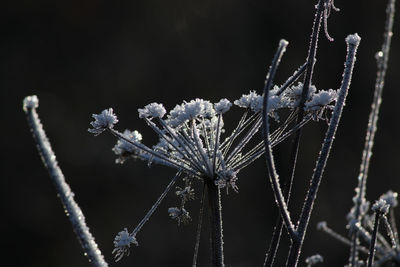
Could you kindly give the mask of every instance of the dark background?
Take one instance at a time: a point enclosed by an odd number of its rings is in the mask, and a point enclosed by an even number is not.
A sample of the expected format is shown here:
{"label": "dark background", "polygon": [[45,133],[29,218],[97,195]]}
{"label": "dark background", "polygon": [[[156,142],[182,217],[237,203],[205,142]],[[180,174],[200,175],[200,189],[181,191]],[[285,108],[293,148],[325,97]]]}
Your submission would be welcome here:
{"label": "dark background", "polygon": [[[275,79],[279,85],[305,61],[316,1],[274,1],[258,0],[236,1],[194,0],[102,1],[90,0],[53,1],[39,0],[35,1],[5,1],[1,17],[2,32],[0,45],[1,67],[0,87],[2,119],[1,187],[3,260],[11,260],[10,266],[89,266],[78,243],[37,153],[22,110],[23,96],[37,94],[40,100],[39,113],[65,175],[76,195],[76,199],[86,216],[87,222],[110,266],[191,266],[198,209],[198,198],[187,206],[193,218],[191,225],[178,227],[168,216],[166,209],[179,203],[172,192],[137,236],[140,246],[132,249],[131,256],[116,264],[112,261],[113,237],[123,228],[133,229],[172,178],[174,170],[160,166],[147,167],[146,162],[130,161],[121,166],[114,164],[115,157],[111,149],[116,140],[110,135],[94,137],[87,132],[92,114],[112,106],[120,119],[117,129],[137,129],[143,134],[145,144],[152,145],[157,137],[137,116],[137,109],[151,102],[163,102],[168,110],[183,101],[199,97],[215,102],[224,96],[233,101],[250,90],[261,90],[267,67],[270,63],[280,38],[288,39],[289,45]],[[313,83],[320,89],[339,88],[346,50],[344,39],[348,34],[357,32],[362,38],[349,97],[315,206],[301,259],[303,267],[305,257],[318,253],[325,257],[324,266],[343,266],[347,261],[349,249],[314,228],[318,221],[325,220],[340,233],[345,234],[346,216],[352,204],[376,73],[374,54],[381,47],[386,1],[335,1],[342,11],[329,17],[329,32],[336,39],[332,44],[321,34]],[[261,266],[277,213],[263,161],[259,161],[239,174],[239,194],[232,193],[223,197],[226,266]],[[395,23],[390,63],[383,95],[384,99],[370,172],[368,198],[374,200],[389,189],[399,191],[399,115],[400,83],[399,16]],[[320,122],[307,126],[302,139],[298,172],[291,203],[292,215],[297,218],[327,124]],[[288,174],[289,141],[274,150],[281,177]],[[208,238],[205,232],[200,249],[199,266],[209,266]],[[231,129],[238,119],[237,108],[225,116],[226,128]],[[288,244],[284,241],[281,248],[277,266],[283,266]]]}

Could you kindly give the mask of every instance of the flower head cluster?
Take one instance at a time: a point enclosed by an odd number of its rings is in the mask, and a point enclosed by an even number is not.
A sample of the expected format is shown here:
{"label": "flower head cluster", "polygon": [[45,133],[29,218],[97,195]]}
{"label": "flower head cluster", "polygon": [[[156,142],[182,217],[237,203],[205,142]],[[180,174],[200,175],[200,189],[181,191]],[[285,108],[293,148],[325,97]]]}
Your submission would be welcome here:
{"label": "flower head cluster", "polygon": [[114,245],[115,247],[112,254],[116,253],[115,256],[115,260],[118,261],[125,255],[129,256],[130,252],[129,248],[130,248],[131,243],[132,244],[138,245],[138,241],[137,243],[135,236],[133,236],[128,232],[126,228],[122,231],[120,231],[114,240]]}
{"label": "flower head cluster", "polygon": [[95,120],[90,123],[93,128],[87,130],[90,131],[88,132],[95,134],[93,135],[98,135],[100,134],[107,129],[112,129],[114,126],[118,121],[117,117],[114,113],[112,108],[108,108],[110,109],[103,110],[100,114],[93,114],[92,116]]}
{"label": "flower head cluster", "polygon": [[[127,159],[132,157],[172,167],[181,170],[191,177],[196,177],[200,179],[212,179],[219,188],[231,188],[237,192],[237,176],[238,172],[263,154],[264,148],[261,142],[254,147],[245,151],[250,141],[257,133],[261,125],[261,116],[263,96],[251,91],[233,102],[236,106],[247,109],[234,131],[223,140],[224,128],[223,114],[229,111],[232,106],[231,102],[225,98],[214,104],[209,101],[201,99],[196,99],[177,105],[168,113],[162,104],[156,103],[147,104],[144,108],[138,109],[139,115],[159,136],[159,142],[151,148],[141,143],[142,137],[138,131],[125,130],[122,134],[113,129],[118,120],[111,108],[104,111],[100,114],[93,114],[94,121],[90,123],[93,128],[88,131],[97,135],[108,129],[120,138],[113,150],[118,157],[117,163],[122,163]],[[282,108],[293,109],[299,106],[303,84],[299,83],[280,92],[278,85],[272,89],[268,100],[268,113],[271,117],[278,118],[276,112]],[[336,100],[337,94],[334,90],[316,92],[316,88],[311,86],[305,104],[305,111],[312,113],[319,112],[328,107]],[[271,139],[277,141],[285,135],[281,132]]]}
{"label": "flower head cluster", "polygon": [[177,220],[179,226],[181,223],[186,224],[191,220],[191,218],[188,211],[185,210],[187,209],[182,208],[172,207],[168,209],[169,216],[173,219]]}

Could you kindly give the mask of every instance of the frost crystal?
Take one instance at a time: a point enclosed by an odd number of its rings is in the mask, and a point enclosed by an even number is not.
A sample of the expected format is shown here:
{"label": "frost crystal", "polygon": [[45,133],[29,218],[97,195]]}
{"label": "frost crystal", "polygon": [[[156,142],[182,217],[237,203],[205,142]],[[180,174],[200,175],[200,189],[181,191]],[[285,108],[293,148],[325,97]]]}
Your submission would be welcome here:
{"label": "frost crystal", "polygon": [[309,265],[307,266],[311,266],[318,263],[323,262],[323,257],[321,255],[317,254],[312,256],[311,256],[306,259],[305,262]]}
{"label": "frost crystal", "polygon": [[216,113],[221,114],[225,113],[226,112],[231,108],[232,104],[228,99],[224,98],[225,99],[222,99],[217,103],[214,104],[215,109]]}
{"label": "frost crystal", "polygon": [[104,131],[108,129],[112,129],[114,126],[118,121],[117,116],[113,113],[113,109],[109,107],[109,109],[104,110],[99,114],[93,114],[92,116],[95,120],[90,123],[93,128],[92,129],[88,129],[89,132],[94,134],[96,136],[100,134]]}
{"label": "frost crystal", "polygon": [[179,226],[182,223],[187,224],[191,219],[189,215],[189,212],[187,211],[183,208],[172,207],[168,209],[169,216],[173,219],[177,220]]}
{"label": "frost crystal", "polygon": [[238,179],[234,170],[230,169],[228,170],[224,170],[219,173],[219,177],[215,182],[216,185],[220,188],[226,188],[228,194],[228,189],[231,188],[237,193],[238,193],[238,188],[236,184],[236,182]]}
{"label": "frost crystal", "polygon": [[356,33],[354,34],[348,35],[346,38],[346,42],[353,45],[358,45],[360,43],[361,37]]}
{"label": "frost crystal", "polygon": [[124,230],[119,232],[115,238],[114,241],[114,247],[115,247],[112,253],[114,254],[115,252],[115,261],[117,261],[121,260],[124,255],[125,255],[129,256],[130,252],[129,248],[130,248],[131,243],[132,244],[138,245],[138,242],[136,240],[135,236],[134,236],[130,234],[129,233],[125,227]]}
{"label": "frost crystal", "polygon": [[380,199],[376,201],[372,207],[372,210],[378,213],[378,212],[384,214],[384,215],[387,214],[388,211],[390,206],[384,199]]}
{"label": "frost crystal", "polygon": [[313,111],[321,109],[321,108],[327,106],[325,107],[333,108],[333,106],[328,105],[333,102],[337,100],[338,95],[336,90],[329,89],[328,91],[322,90],[317,93],[315,93],[310,101],[306,102],[305,107],[306,110],[311,110]]}
{"label": "frost crystal", "polygon": [[175,192],[177,196],[181,198],[183,202],[188,202],[186,201],[193,200],[195,198],[194,195],[194,189],[190,186],[186,186],[183,188],[177,187],[178,190]]}
{"label": "frost crystal", "polygon": [[138,109],[139,114],[139,118],[149,118],[147,117],[156,118],[161,118],[165,115],[166,111],[163,105],[161,104],[156,103],[152,103],[147,105],[142,109]]}
{"label": "frost crystal", "polygon": [[250,91],[250,93],[246,95],[241,95],[243,96],[239,99],[234,101],[234,104],[240,107],[245,108],[249,108],[254,112],[260,112],[262,109],[262,105],[263,99],[261,95],[259,95],[254,91]]}
{"label": "frost crystal", "polygon": [[396,207],[398,204],[398,199],[397,201],[398,193],[396,192],[394,192],[390,190],[389,191],[381,196],[380,199],[384,200],[390,207]]}
{"label": "frost crystal", "polygon": [[36,95],[31,95],[33,96],[28,96],[24,98],[23,103],[23,110],[26,111],[29,109],[34,109],[38,107],[39,105],[39,101]]}
{"label": "frost crystal", "polygon": [[123,132],[123,135],[129,142],[123,139],[118,140],[117,143],[112,150],[114,151],[114,153],[119,157],[116,159],[116,163],[124,163],[125,160],[132,156],[135,156],[141,153],[141,150],[137,148],[139,147],[133,145],[132,143],[140,144],[138,143],[140,143],[142,139],[142,135],[137,131],[131,131],[127,129]]}

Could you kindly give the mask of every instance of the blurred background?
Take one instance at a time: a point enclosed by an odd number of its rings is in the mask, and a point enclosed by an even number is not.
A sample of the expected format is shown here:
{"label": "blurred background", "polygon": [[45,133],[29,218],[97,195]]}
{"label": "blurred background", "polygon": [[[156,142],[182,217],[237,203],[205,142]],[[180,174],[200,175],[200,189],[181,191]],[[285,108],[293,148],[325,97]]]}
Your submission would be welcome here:
{"label": "blurred background", "polygon": [[[267,69],[280,39],[285,37],[290,43],[278,70],[276,82],[281,85],[306,59],[316,1],[215,0],[79,1],[8,1],[2,10],[1,69],[0,89],[2,118],[1,189],[3,257],[11,260],[10,266],[89,266],[67,219],[37,152],[22,110],[23,96],[37,94],[40,100],[39,114],[62,169],[76,196],[76,200],[85,213],[87,222],[110,266],[190,266],[194,247],[200,187],[196,185],[197,199],[186,205],[193,219],[188,226],[179,226],[168,217],[167,208],[178,205],[178,198],[171,192],[137,237],[140,246],[133,248],[130,256],[117,263],[112,260],[113,238],[124,226],[132,231],[174,175],[174,169],[153,165],[149,169],[144,161],[128,161],[123,165],[117,165],[111,149],[116,141],[112,135],[93,136],[87,132],[92,114],[112,106],[120,120],[116,129],[137,129],[143,134],[144,142],[151,146],[156,140],[156,136],[137,115],[137,109],[151,102],[162,102],[168,110],[183,101],[199,97],[215,102],[225,97],[233,101],[250,90],[261,91]],[[323,220],[340,233],[346,235],[346,216],[352,204],[374,86],[376,70],[375,53],[381,48],[386,1],[352,1],[336,0],[341,12],[333,12],[329,20],[329,32],[336,40],[331,43],[321,34],[313,83],[320,89],[339,88],[346,51],[344,39],[348,34],[357,32],[362,38],[348,100],[321,186],[306,238],[300,266],[304,266],[305,257],[318,253],[325,257],[324,266],[342,266],[347,263],[348,248],[315,229],[316,223]],[[226,266],[261,266],[277,214],[264,163],[261,159],[239,174],[239,194],[223,195],[223,208]],[[368,184],[367,196],[372,202],[388,190],[400,191],[399,168],[399,124],[400,14],[397,14],[388,72],[383,95],[383,102]],[[290,205],[292,216],[297,218],[326,128],[326,122],[310,123],[303,132],[293,196]],[[274,150],[280,176],[287,177],[290,145],[289,140]],[[200,247],[199,266],[209,266],[208,232],[205,230]],[[224,117],[228,132],[236,125],[240,112],[235,108]],[[282,243],[276,266],[283,266],[288,248],[286,235]]]}

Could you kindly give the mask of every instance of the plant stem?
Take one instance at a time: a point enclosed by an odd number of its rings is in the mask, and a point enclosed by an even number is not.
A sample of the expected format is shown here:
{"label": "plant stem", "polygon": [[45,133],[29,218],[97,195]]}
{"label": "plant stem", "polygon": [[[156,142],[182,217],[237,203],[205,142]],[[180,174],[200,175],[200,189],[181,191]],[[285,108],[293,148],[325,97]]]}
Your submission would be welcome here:
{"label": "plant stem", "polygon": [[277,51],[272,62],[270,69],[267,75],[266,82],[264,87],[263,110],[262,116],[263,126],[263,136],[265,149],[266,163],[267,166],[269,179],[271,183],[276,203],[277,203],[281,216],[288,231],[291,239],[296,239],[296,233],[290,217],[282,191],[279,182],[279,177],[276,171],[275,166],[271,145],[269,133],[268,110],[268,101],[270,88],[272,87],[273,81],[277,67],[282,56],[288,43],[284,40],[281,40]]}
{"label": "plant stem", "polygon": [[223,239],[223,233],[222,210],[220,189],[216,186],[212,180],[207,180],[206,182],[208,198],[209,210],[210,221],[211,227],[211,242],[212,264],[215,267],[224,267]]}
{"label": "plant stem", "polygon": [[354,65],[356,52],[361,38],[356,34],[354,35],[350,35],[346,38],[347,48],[347,53],[342,82],[338,97],[329,125],[317,162],[314,172],[312,176],[309,188],[300,217],[297,228],[298,239],[293,241],[290,250],[286,267],[287,266],[291,266],[289,267],[297,266],[307,228],[315,200],[326,164],[334,139],[335,135],[341,116],[350,84]]}
{"label": "plant stem", "polygon": [[367,267],[372,267],[373,262],[375,254],[375,246],[377,237],[377,233],[379,225],[379,220],[382,214],[381,212],[376,212],[375,217],[374,227],[372,235],[371,240],[369,251],[369,255],[367,265]]}
{"label": "plant stem", "polygon": [[[35,108],[30,106],[25,105],[24,108],[30,128],[37,146],[37,148],[43,163],[46,168],[53,183],[67,215],[72,225],[74,231],[90,263],[96,267],[104,267],[109,265],[105,261],[99,248],[88,228],[85,221],[85,218],[82,211],[74,199],[74,194],[71,190],[70,186],[66,183],[65,178],[57,162],[56,157],[51,147],[51,145],[45,133]],[[26,102],[32,96],[25,98]]]}
{"label": "plant stem", "polygon": [[137,234],[142,228],[149,220],[152,215],[160,205],[168,193],[172,188],[180,176],[182,172],[183,171],[178,171],[174,177],[169,183],[162,193],[155,202],[145,216],[139,223],[132,232],[131,235],[136,236]]}
{"label": "plant stem", "polygon": [[[303,120],[304,116],[304,105],[307,99],[308,94],[312,79],[314,64],[315,66],[315,59],[317,48],[318,39],[322,18],[323,8],[324,10],[323,0],[319,0],[315,17],[313,25],[309,49],[307,59],[305,66],[305,74],[303,86],[302,94],[299,107],[299,113],[297,119],[297,124]],[[284,195],[287,200],[287,205],[289,201],[297,163],[297,159],[301,134],[301,128],[296,133],[293,139],[293,143],[290,158],[291,173],[289,179],[286,179],[284,189]],[[271,243],[264,265],[269,267],[273,265],[273,260],[278,249],[280,241],[282,229],[282,223],[280,219],[278,219],[276,226],[275,226]]]}
{"label": "plant stem", "polygon": [[196,267],[197,265],[197,260],[199,249],[201,234],[202,225],[203,215],[205,201],[205,192],[206,192],[205,188],[206,186],[204,182],[202,189],[202,194],[200,202],[200,207],[198,221],[197,229],[196,234],[196,240],[194,253],[193,258],[192,267]]}
{"label": "plant stem", "polygon": [[[377,58],[377,67],[378,67],[373,100],[371,107],[371,111],[369,115],[368,125],[360,167],[360,172],[358,178],[358,195],[355,204],[355,217],[357,222],[361,221],[360,206],[365,200],[366,188],[369,166],[372,154],[372,150],[374,142],[374,138],[377,130],[377,122],[378,122],[380,106],[382,101],[382,93],[384,85],[384,81],[387,69],[391,42],[395,8],[395,0],[389,0],[387,5],[386,12],[387,14],[385,24],[384,39],[381,50],[376,54]],[[350,267],[354,267],[357,259],[357,253],[355,249],[352,249],[350,259]],[[352,234],[353,247],[358,245],[357,231]]]}

